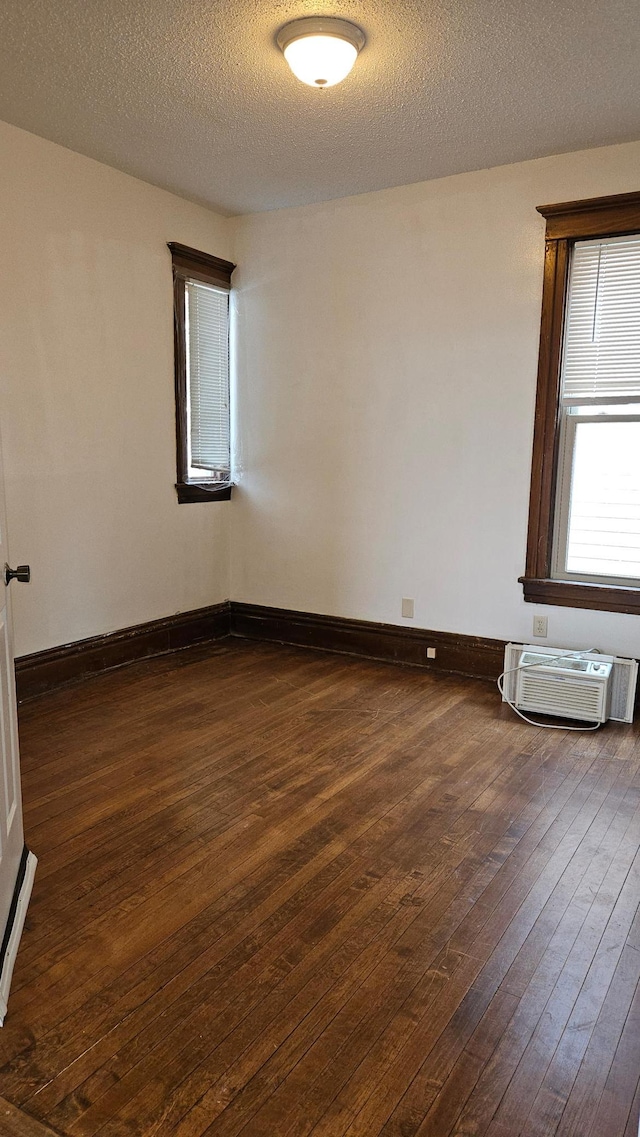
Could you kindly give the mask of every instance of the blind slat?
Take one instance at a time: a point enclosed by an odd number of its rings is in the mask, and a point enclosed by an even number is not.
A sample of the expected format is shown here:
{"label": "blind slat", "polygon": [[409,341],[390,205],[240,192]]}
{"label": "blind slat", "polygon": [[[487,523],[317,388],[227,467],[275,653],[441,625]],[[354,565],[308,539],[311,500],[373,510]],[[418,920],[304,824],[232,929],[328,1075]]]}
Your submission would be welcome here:
{"label": "blind slat", "polygon": [[615,403],[640,399],[640,235],[596,241],[577,242],[573,248],[569,282],[562,371],[562,398],[566,405],[587,403],[592,400]]}
{"label": "blind slat", "polygon": [[185,284],[186,301],[187,381],[188,385],[190,464],[194,468],[227,473],[230,467],[229,378],[229,341],[228,328],[229,296],[227,291],[191,280]]}

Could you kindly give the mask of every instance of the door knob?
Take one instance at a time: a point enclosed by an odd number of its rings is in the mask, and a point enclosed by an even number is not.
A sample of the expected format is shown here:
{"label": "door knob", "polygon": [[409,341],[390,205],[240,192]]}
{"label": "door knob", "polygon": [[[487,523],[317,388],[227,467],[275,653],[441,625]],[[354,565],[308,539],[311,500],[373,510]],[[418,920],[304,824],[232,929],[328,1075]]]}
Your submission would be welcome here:
{"label": "door knob", "polygon": [[16,569],[11,569],[8,564],[5,564],[4,571],[5,584],[8,585],[12,579],[16,579],[21,582],[30,583],[30,565],[18,565]]}

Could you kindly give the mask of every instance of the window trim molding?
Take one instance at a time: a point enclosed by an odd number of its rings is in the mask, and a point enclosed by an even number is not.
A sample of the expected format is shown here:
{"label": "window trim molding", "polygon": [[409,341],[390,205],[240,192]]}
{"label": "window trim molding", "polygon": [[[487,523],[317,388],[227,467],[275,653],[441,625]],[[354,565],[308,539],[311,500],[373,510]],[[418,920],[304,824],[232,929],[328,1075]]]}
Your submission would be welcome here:
{"label": "window trim molding", "polygon": [[194,279],[230,290],[232,274],[236,266],[230,262],[176,242],[167,242],[172,257],[174,330],[174,363],[176,418],[177,497],[180,504],[186,503],[230,500],[232,483],[227,481],[204,480],[200,481],[188,480],[187,420],[186,410],[187,388],[185,341],[185,284],[187,280]]}
{"label": "window trim molding", "polygon": [[599,584],[552,578],[552,554],[555,499],[558,475],[560,408],[560,371],[567,281],[571,247],[576,240],[640,232],[640,192],[536,207],[546,220],[545,251],[540,339],[525,574],[519,578],[526,602],[611,611],[640,615],[640,588],[606,584]]}

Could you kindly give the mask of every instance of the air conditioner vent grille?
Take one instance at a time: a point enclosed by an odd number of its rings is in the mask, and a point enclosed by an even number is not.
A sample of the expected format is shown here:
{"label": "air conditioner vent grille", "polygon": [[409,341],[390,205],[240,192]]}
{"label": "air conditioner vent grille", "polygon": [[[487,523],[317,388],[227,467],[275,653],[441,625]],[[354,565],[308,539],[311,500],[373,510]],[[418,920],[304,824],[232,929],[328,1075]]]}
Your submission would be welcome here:
{"label": "air conditioner vent grille", "polygon": [[526,704],[527,709],[550,713],[555,713],[564,717],[589,718],[595,721],[600,718],[602,702],[602,685],[564,681],[560,678],[550,678],[537,674],[527,673],[522,678],[519,694],[519,705]]}

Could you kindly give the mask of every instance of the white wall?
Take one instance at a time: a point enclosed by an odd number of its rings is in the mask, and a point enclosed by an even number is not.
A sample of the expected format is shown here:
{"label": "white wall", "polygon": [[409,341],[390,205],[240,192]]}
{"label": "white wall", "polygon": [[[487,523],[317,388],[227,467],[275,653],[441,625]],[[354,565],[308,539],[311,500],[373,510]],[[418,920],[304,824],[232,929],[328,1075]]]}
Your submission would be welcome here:
{"label": "white wall", "polygon": [[[543,263],[544,222],[535,205],[640,189],[640,144],[629,144],[484,171],[309,207],[241,218],[234,220],[238,325],[238,403],[241,480],[232,508],[232,596],[244,601],[491,637],[530,639],[535,608],[524,604],[518,578],[524,566]],[[640,655],[640,622],[637,617],[543,606],[549,618],[549,642]],[[415,597],[415,621],[401,620],[401,596]]]}
{"label": "white wall", "polygon": [[0,124],[0,363],[2,423],[11,560],[31,563],[32,585],[12,584],[17,654],[23,654],[225,599],[229,596],[228,529],[230,503],[178,505],[175,490],[175,466],[171,264],[166,242],[172,239],[226,257],[229,252],[228,222],[207,210],[6,124]]}
{"label": "white wall", "polygon": [[[11,558],[32,563],[32,586],[12,585],[18,655],[232,597],[252,602],[480,635],[528,640],[535,608],[524,604],[517,576],[523,571],[538,342],[544,224],[536,204],[638,189],[640,143],[504,167],[320,205],[229,220],[6,124],[0,124],[0,382]],[[171,273],[166,240],[177,240],[236,260],[239,486],[231,503],[177,505],[175,473]],[[622,615],[547,607],[550,641],[640,654],[640,620]],[[416,598],[415,621],[400,618],[401,596]]]}

